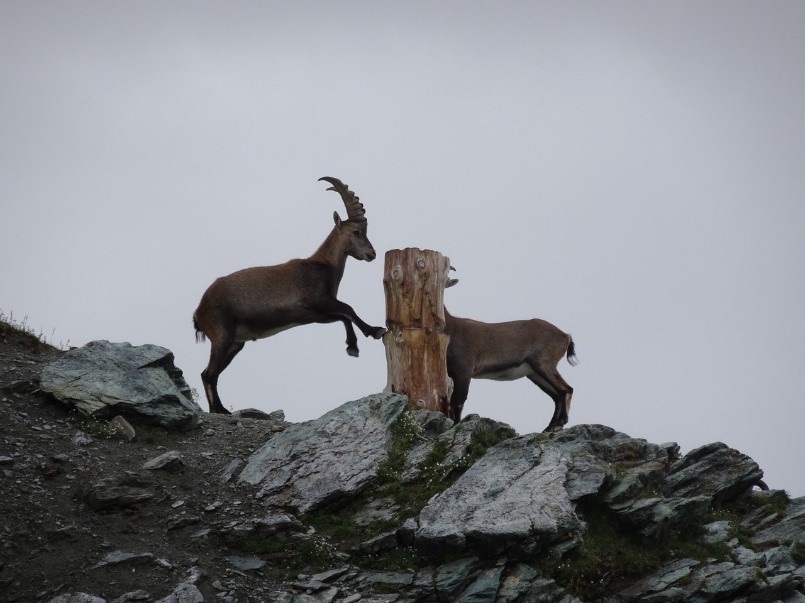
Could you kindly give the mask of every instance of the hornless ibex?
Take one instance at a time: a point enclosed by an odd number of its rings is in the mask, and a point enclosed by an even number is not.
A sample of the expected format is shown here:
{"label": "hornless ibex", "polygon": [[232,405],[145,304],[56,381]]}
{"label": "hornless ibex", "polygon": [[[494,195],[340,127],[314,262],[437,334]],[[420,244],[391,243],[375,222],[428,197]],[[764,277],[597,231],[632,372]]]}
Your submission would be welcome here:
{"label": "hornless ibex", "polygon": [[217,389],[218,377],[248,341],[269,337],[285,330],[304,324],[342,322],[346,330],[347,354],[358,357],[357,339],[352,322],[366,335],[378,339],[386,332],[384,328],[371,326],[359,318],[351,306],[336,299],[348,256],[367,261],[375,260],[376,252],[367,237],[367,222],[363,205],[350,189],[337,178],[321,177],[332,185],[326,190],[335,190],[341,195],[347,211],[347,219],[342,221],[337,212],[333,215],[335,227],[313,255],[306,259],[294,259],[279,265],[247,268],[215,280],[205,292],[193,316],[197,342],[209,337],[211,344],[210,360],[201,376],[211,412],[229,414],[220,399]]}
{"label": "hornless ibex", "polygon": [[487,323],[465,318],[454,317],[445,309],[445,331],[450,337],[447,353],[447,374],[453,379],[454,387],[450,403],[452,418],[456,422],[460,420],[464,403],[467,398],[471,379],[476,378],[508,381],[526,377],[552,398],[555,404],[555,412],[545,432],[558,431],[567,423],[573,389],[561,376],[556,367],[565,354],[570,365],[577,364],[572,337],[550,323],[539,319],[525,320],[497,323]]}

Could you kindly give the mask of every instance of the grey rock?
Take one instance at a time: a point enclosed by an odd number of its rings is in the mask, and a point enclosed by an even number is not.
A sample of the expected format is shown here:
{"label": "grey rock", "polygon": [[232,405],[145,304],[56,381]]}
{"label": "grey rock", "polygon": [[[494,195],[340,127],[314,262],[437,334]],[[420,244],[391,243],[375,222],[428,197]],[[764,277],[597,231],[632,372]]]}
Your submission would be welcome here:
{"label": "grey rock", "polygon": [[396,517],[399,507],[392,498],[380,498],[372,500],[361,509],[354,512],[352,518],[353,523],[359,526],[366,526],[379,521],[391,520]]}
{"label": "grey rock", "polygon": [[503,566],[492,568],[482,571],[474,581],[455,599],[456,603],[495,603],[500,585]]}
{"label": "grey rock", "polygon": [[203,595],[196,585],[203,576],[203,573],[198,568],[194,567],[188,570],[188,576],[183,582],[176,586],[171,593],[155,602],[156,603],[203,603],[204,599]]}
{"label": "grey rock", "polygon": [[357,545],[355,550],[364,554],[374,554],[398,548],[397,530],[394,530],[382,533],[368,540]]}
{"label": "grey rock", "polygon": [[416,532],[419,526],[418,520],[415,518],[407,518],[397,530],[397,538],[399,543],[403,546],[410,546],[414,543]]}
{"label": "grey rock", "polygon": [[617,516],[625,521],[643,536],[659,538],[665,537],[674,531],[692,524],[701,518],[709,511],[711,498],[707,496],[686,498],[661,498],[639,499],[629,506],[612,508]]}
{"label": "grey rock", "polygon": [[311,578],[312,580],[325,583],[330,582],[339,578],[343,576],[351,570],[349,565],[338,568],[315,574]]}
{"label": "grey rock", "polygon": [[731,538],[730,533],[732,526],[732,522],[727,520],[721,520],[719,521],[712,522],[704,526],[705,533],[702,538],[703,541],[709,543],[725,542]]}
{"label": "grey rock", "polygon": [[542,578],[535,578],[528,586],[527,590],[517,599],[517,603],[583,603],[569,594],[556,584],[554,580]]}
{"label": "grey rock", "polygon": [[240,571],[259,570],[266,566],[266,561],[256,556],[248,556],[233,555],[224,557],[231,566]]}
{"label": "grey rock", "polygon": [[450,487],[433,498],[420,513],[415,542],[418,547],[433,552],[465,549],[468,545],[482,547],[486,550],[503,550],[512,546],[533,548],[576,538],[583,528],[583,523],[576,514],[564,484],[567,480],[570,462],[556,447],[535,445],[533,436],[522,436],[507,440],[492,448]]}
{"label": "grey rock", "polygon": [[272,508],[266,515],[258,518],[249,518],[240,522],[235,522],[226,526],[219,531],[223,534],[252,534],[264,537],[268,537],[284,533],[299,533],[307,530],[306,526],[295,517],[289,514]]}
{"label": "grey rock", "polygon": [[360,491],[375,478],[381,463],[385,460],[392,438],[390,427],[406,408],[407,398],[396,394],[379,394],[349,402],[313,421],[293,425],[270,440],[251,457],[239,477],[240,481],[259,486],[258,496],[270,505],[293,508],[303,513],[337,502]]}
{"label": "grey rock", "polygon": [[222,473],[220,479],[221,483],[228,483],[245,463],[242,459],[233,459],[226,467]]}
{"label": "grey rock", "polygon": [[180,371],[174,364],[173,354],[165,348],[153,345],[133,346],[127,343],[111,343],[107,341],[95,341],[64,353],[60,358],[44,367],[41,374],[41,389],[63,402],[75,406],[88,415],[104,419],[119,415],[170,428],[191,429],[200,423],[202,410],[192,399],[191,392]]}
{"label": "grey rock", "polygon": [[667,484],[670,494],[678,497],[711,496],[714,503],[726,502],[745,492],[761,480],[763,473],[754,460],[720,442],[716,442],[698,448],[688,453],[672,465],[667,480]]}
{"label": "grey rock", "polygon": [[154,555],[151,553],[134,553],[118,550],[106,555],[102,560],[92,567],[92,569],[97,569],[113,565],[140,565],[144,563],[149,563],[154,561]]}
{"label": "grey rock", "polygon": [[151,482],[137,475],[123,474],[119,476],[104,478],[89,485],[84,493],[84,501],[94,510],[100,510],[130,507],[154,498],[155,494],[151,488]]}
{"label": "grey rock", "polygon": [[758,578],[758,574],[756,568],[744,567],[739,566],[737,567],[731,567],[724,570],[708,576],[696,593],[719,599],[723,599],[733,596],[746,589],[756,582]]}
{"label": "grey rock", "polygon": [[501,583],[498,592],[498,596],[497,603],[514,603],[522,595],[529,590],[531,583],[537,576],[537,572],[530,566],[523,564],[516,564],[512,568],[507,570],[507,574]]}
{"label": "grey rock", "polygon": [[411,411],[413,417],[416,422],[422,429],[425,438],[430,440],[434,439],[455,425],[453,421],[440,412],[423,409],[416,409]]}
{"label": "grey rock", "polygon": [[0,456],[0,466],[7,465],[12,465],[14,462],[14,458],[9,456]]}
{"label": "grey rock", "polygon": [[784,544],[805,544],[805,497],[799,497],[790,501],[787,507],[785,516],[774,525],[760,531],[752,537],[752,543],[759,545],[766,545],[779,543]]}
{"label": "grey rock", "polygon": [[433,579],[433,583],[438,597],[442,600],[449,600],[460,589],[466,584],[479,566],[479,562],[477,558],[466,558],[446,563],[436,568]]}
{"label": "grey rock", "polygon": [[388,586],[400,588],[409,586],[413,583],[414,575],[412,572],[397,571],[371,571],[365,572],[361,575],[362,581],[368,584]]}
{"label": "grey rock", "polygon": [[196,585],[191,583],[181,583],[168,595],[156,601],[155,603],[204,603],[204,596]]}
{"label": "grey rock", "polygon": [[73,444],[80,447],[84,447],[90,445],[94,440],[87,434],[79,430],[72,439]]}
{"label": "grey rock", "polygon": [[84,592],[78,592],[80,593],[63,594],[49,600],[48,603],[107,603],[107,600]]}
{"label": "grey rock", "polygon": [[141,589],[133,591],[127,592],[113,600],[111,603],[133,603],[139,601],[150,601],[152,598],[149,592]]}
{"label": "grey rock", "polygon": [[153,470],[176,471],[184,466],[184,462],[181,453],[175,450],[171,450],[149,460],[141,467],[146,470]]}
{"label": "grey rock", "polygon": [[313,594],[305,594],[286,593],[288,592],[280,593],[274,600],[278,603],[331,603],[339,593],[339,589],[335,587],[328,588],[330,589]]}
{"label": "grey rock", "polygon": [[[698,561],[691,559],[680,559],[665,565],[651,575],[634,583],[619,593],[619,597],[625,601],[644,601],[650,595],[664,591],[677,583],[681,583],[690,576],[694,568],[699,565]],[[669,595],[670,600],[676,600],[677,592],[675,591]],[[684,595],[684,591],[679,588],[679,594]]]}
{"label": "grey rock", "polygon": [[136,438],[136,432],[132,425],[123,417],[120,415],[115,415],[110,421],[110,422],[118,433],[125,439],[130,442],[134,441]]}

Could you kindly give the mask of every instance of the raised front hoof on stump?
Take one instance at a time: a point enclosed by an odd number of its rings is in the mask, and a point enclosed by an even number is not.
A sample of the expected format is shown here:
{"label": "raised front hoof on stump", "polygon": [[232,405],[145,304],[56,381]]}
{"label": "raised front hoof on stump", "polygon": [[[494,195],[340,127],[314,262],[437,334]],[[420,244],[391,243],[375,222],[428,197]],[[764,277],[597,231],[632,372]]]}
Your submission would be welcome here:
{"label": "raised front hoof on stump", "polygon": [[356,347],[348,347],[347,350],[348,355],[354,357],[359,357],[359,349]]}
{"label": "raised front hoof on stump", "polygon": [[387,331],[387,329],[382,327],[378,327],[373,330],[373,332],[369,334],[375,339],[380,339]]}

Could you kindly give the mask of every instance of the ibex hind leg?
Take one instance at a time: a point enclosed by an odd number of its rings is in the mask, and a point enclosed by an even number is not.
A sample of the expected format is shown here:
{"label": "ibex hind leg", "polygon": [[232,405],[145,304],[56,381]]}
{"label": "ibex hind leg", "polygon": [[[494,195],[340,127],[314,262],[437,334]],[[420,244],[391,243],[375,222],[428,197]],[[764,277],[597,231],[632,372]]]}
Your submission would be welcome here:
{"label": "ibex hind leg", "polygon": [[569,419],[569,410],[573,389],[570,385],[566,383],[559,373],[555,370],[547,372],[539,370],[535,370],[534,374],[527,377],[533,382],[554,401],[555,409],[552,418],[544,432],[555,432],[562,429]]}
{"label": "ibex hind leg", "polygon": [[233,342],[223,345],[221,344],[217,345],[213,343],[211,349],[210,360],[206,369],[202,372],[201,376],[205,391],[208,401],[210,413],[231,414],[222,404],[217,388],[218,376],[227,368],[234,358],[244,348],[244,342]]}

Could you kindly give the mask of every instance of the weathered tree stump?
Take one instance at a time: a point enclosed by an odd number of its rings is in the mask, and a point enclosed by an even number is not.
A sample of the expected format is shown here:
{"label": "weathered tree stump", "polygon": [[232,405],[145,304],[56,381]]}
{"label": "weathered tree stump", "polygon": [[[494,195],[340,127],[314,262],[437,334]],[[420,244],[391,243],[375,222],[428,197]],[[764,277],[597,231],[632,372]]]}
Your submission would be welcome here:
{"label": "weathered tree stump", "polygon": [[387,332],[383,337],[386,353],[388,376],[386,391],[406,394],[412,407],[439,411],[449,417],[449,401],[452,390],[452,382],[447,375],[446,355],[449,338],[444,332],[445,322],[443,300],[444,289],[449,284],[450,259],[435,251],[408,248],[401,250],[390,250],[385,254],[384,281]]}

